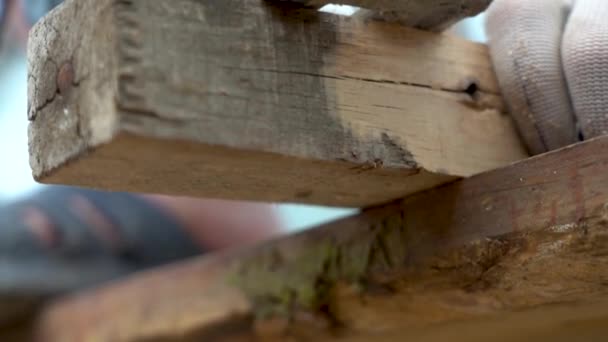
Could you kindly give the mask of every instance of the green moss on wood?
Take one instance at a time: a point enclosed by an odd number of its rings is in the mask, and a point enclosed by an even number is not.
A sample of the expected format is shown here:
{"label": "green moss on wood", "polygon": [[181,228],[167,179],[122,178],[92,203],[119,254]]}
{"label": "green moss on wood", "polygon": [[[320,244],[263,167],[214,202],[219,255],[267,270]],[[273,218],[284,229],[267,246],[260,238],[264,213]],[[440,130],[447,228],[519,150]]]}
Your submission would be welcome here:
{"label": "green moss on wood", "polygon": [[254,304],[258,316],[265,317],[275,315],[287,316],[296,308],[316,310],[330,303],[329,294],[333,285],[339,281],[357,284],[365,283],[371,270],[375,272],[388,271],[404,263],[407,258],[407,239],[401,212],[385,217],[371,219],[366,228],[355,224],[356,231],[328,230],[314,234],[300,235],[258,250],[250,255],[247,261],[234,265],[234,271],[230,273],[229,282],[246,293]]}

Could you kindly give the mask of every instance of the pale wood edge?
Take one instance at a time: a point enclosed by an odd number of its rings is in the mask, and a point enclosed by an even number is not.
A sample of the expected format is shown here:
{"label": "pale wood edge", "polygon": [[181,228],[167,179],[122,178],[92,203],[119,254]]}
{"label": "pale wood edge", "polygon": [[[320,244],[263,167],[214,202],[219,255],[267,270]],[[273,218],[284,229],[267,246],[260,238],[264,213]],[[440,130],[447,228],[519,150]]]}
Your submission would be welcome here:
{"label": "pale wood edge", "polygon": [[79,156],[70,160],[58,169],[36,179],[47,184],[73,185],[107,191],[126,191],[142,193],[155,193],[205,198],[216,198],[280,203],[285,202],[359,208],[389,202],[397,198],[454,181],[457,177],[429,172],[423,169],[393,169],[371,164],[363,165],[342,161],[317,161],[265,152],[244,151],[218,146],[211,146],[183,140],[153,138],[126,133],[116,135],[111,141],[91,149]]}

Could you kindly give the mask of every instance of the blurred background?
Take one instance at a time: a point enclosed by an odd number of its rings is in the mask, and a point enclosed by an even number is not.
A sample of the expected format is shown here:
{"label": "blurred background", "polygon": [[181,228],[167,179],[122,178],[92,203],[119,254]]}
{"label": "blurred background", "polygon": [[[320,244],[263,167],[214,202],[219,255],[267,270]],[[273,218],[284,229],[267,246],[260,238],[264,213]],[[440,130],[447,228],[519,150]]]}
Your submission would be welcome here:
{"label": "blurred background", "polygon": [[[27,34],[29,27],[49,10],[62,1],[60,0],[0,0],[0,16],[2,20],[2,31],[0,51],[0,203],[13,200],[43,187],[32,179],[28,158],[27,135],[27,65],[25,53]],[[328,208],[298,205],[276,205],[288,229],[292,231],[304,229],[331,220],[353,214],[357,210],[346,208]],[[475,41],[484,42],[483,14],[458,24],[449,31]],[[321,10],[342,15],[349,15],[355,12],[356,8],[345,6],[328,5]]]}

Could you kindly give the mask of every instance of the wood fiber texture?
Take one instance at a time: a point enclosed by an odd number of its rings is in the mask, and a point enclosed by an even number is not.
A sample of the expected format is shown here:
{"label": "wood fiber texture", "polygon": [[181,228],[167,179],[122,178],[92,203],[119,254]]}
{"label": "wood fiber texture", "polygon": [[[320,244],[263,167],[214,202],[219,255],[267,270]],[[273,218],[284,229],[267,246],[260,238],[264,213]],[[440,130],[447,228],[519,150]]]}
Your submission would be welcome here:
{"label": "wood fiber texture", "polygon": [[35,178],[43,182],[83,186],[101,189],[276,202],[295,202],[354,207],[363,207],[386,202],[463,177],[500,167],[528,156],[503,105],[486,47],[452,36],[420,31],[394,24],[320,13],[313,9],[275,6],[260,0],[143,0],[117,1],[67,0],[32,29],[29,45],[29,77],[30,159]]}
{"label": "wood fiber texture", "polygon": [[[608,293],[608,175],[608,138],[600,138],[419,194],[391,204],[367,210],[359,215],[249,249],[208,256],[136,276],[124,282],[73,297],[50,307],[42,317],[38,330],[44,341],[112,340],[117,341],[189,341],[198,338],[213,338],[221,341],[292,338],[297,341],[324,339],[361,340],[361,335],[387,339],[419,333],[423,336],[443,336],[434,328],[447,323],[447,331],[455,331],[461,321],[463,329],[479,320],[487,327],[504,328],[508,322],[517,322],[511,335],[536,329],[522,318],[512,313],[546,307],[548,313],[555,304],[566,304],[566,309],[555,308],[557,317],[564,317],[564,311],[583,302],[605,300]],[[535,333],[551,335],[551,320],[541,322]],[[600,321],[590,320],[595,336],[602,331]],[[63,329],[66,321],[72,322],[72,329]]]}

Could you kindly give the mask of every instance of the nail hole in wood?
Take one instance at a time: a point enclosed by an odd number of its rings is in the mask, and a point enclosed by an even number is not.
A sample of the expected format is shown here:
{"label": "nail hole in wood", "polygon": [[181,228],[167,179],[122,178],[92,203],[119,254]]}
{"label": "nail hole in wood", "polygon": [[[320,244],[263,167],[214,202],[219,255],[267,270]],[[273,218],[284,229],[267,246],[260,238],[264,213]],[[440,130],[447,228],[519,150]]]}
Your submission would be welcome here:
{"label": "nail hole in wood", "polygon": [[466,93],[474,99],[478,91],[478,87],[476,83],[475,82],[471,82],[467,87],[465,90]]}

